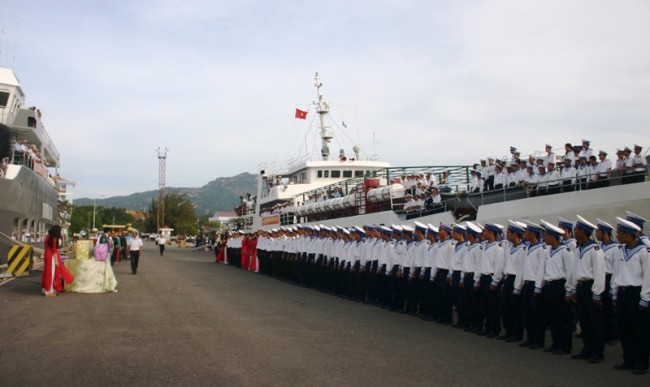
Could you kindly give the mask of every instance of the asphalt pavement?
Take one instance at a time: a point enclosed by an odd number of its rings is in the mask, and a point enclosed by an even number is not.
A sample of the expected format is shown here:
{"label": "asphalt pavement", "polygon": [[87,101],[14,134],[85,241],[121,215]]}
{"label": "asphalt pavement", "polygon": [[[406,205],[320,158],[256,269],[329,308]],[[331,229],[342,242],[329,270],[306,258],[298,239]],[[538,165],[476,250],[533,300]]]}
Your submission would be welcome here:
{"label": "asphalt pavement", "polygon": [[[108,385],[169,386],[189,385],[210,386],[441,386],[445,385],[468,386],[561,386],[650,385],[650,375],[634,376],[628,371],[616,371],[612,367],[622,361],[620,346],[607,346],[604,363],[593,364],[473,335],[460,330],[344,299],[215,262],[212,253],[168,246],[162,258],[153,244],[147,242],[137,275],[132,275],[128,261],[116,263],[114,269],[119,284],[117,293],[89,294],[65,293],[49,300],[40,293],[40,272],[0,284],[0,386],[104,386]],[[581,349],[580,339],[574,339],[574,354]]]}

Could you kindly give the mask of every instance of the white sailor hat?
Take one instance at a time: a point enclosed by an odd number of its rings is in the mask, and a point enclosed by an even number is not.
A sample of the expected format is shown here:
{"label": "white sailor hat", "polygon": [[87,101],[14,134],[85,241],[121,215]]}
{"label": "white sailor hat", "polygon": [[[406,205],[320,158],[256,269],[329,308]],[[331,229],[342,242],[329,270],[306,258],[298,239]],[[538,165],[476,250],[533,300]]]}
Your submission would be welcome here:
{"label": "white sailor hat", "polygon": [[396,225],[392,224],[391,227],[391,229],[399,234],[401,234],[403,231],[402,227],[400,225]]}
{"label": "white sailor hat", "polygon": [[502,170],[503,169],[502,165],[498,164],[494,167],[499,169]]}
{"label": "white sailor hat", "polygon": [[412,234],[415,230],[414,228],[406,225],[404,225],[403,227],[402,225],[402,230],[405,232],[411,233]]}
{"label": "white sailor hat", "polygon": [[596,223],[599,230],[610,233],[614,230],[614,227],[608,223],[603,220],[598,218]]}
{"label": "white sailor hat", "polygon": [[603,150],[599,150],[599,155],[601,154],[608,155],[608,154],[607,152]]}
{"label": "white sailor hat", "polygon": [[388,235],[392,234],[392,229],[388,227],[381,225],[380,227],[379,225],[379,230],[383,233]]}
{"label": "white sailor hat", "polygon": [[503,226],[499,224],[491,222],[486,222],[485,227],[487,229],[493,232],[500,233],[503,231]]}
{"label": "white sailor hat", "polygon": [[586,139],[583,139],[581,140],[583,144],[585,143],[590,144],[590,140]]}
{"label": "white sailor hat", "polygon": [[630,211],[626,211],[626,219],[634,223],[642,229],[644,225],[647,221],[648,220]]}
{"label": "white sailor hat", "polygon": [[455,223],[451,225],[454,232],[456,232],[460,233],[465,234],[467,231],[466,227],[463,226],[459,224]]}
{"label": "white sailor hat", "polygon": [[560,237],[564,235],[564,230],[563,230],[556,226],[542,219],[540,219],[541,226],[542,226],[545,232],[550,234],[554,236],[559,239]]}
{"label": "white sailor hat", "polygon": [[526,228],[527,230],[535,233],[539,233],[543,231],[540,225],[529,221],[526,221],[525,224],[526,224]]}
{"label": "white sailor hat", "polygon": [[432,232],[434,235],[438,234],[439,230],[439,228],[431,224],[427,224],[428,230]]}
{"label": "white sailor hat", "polygon": [[630,152],[633,150],[631,149],[627,146],[625,146],[623,150],[625,152]]}
{"label": "white sailor hat", "polygon": [[467,231],[472,234],[476,236],[477,236],[482,233],[483,229],[476,224],[470,221],[469,221],[467,222],[466,223],[467,227]]}
{"label": "white sailor hat", "polygon": [[317,225],[315,225],[311,227],[314,231],[318,232],[322,229]]}
{"label": "white sailor hat", "polygon": [[631,234],[636,236],[641,230],[640,227],[636,224],[628,220],[618,217],[617,218],[617,231],[619,231]]}
{"label": "white sailor hat", "polygon": [[354,226],[354,230],[355,229],[357,233],[361,234],[365,234],[365,232],[362,228],[358,226]]}
{"label": "white sailor hat", "polygon": [[574,226],[574,223],[571,221],[567,219],[560,217],[558,217],[557,219],[560,227],[564,227],[572,230]]}
{"label": "white sailor hat", "polygon": [[510,146],[510,150],[512,151],[516,151],[518,149],[516,147],[512,146]]}
{"label": "white sailor hat", "polygon": [[425,233],[427,229],[427,225],[424,224],[417,221],[414,222],[415,226],[415,229],[420,231],[424,233]]}
{"label": "white sailor hat", "polygon": [[547,148],[553,148],[551,147],[553,146],[548,143],[546,143],[545,146]]}
{"label": "white sailor hat", "polygon": [[642,149],[642,146],[637,144],[634,144],[634,148],[637,148]]}
{"label": "white sailor hat", "polygon": [[488,156],[488,160],[493,160],[494,162],[495,158],[490,156],[489,158]]}
{"label": "white sailor hat", "polygon": [[510,219],[508,221],[508,230],[517,234],[521,236],[526,230],[526,225],[522,223],[517,222]]}
{"label": "white sailor hat", "polygon": [[448,225],[441,222],[439,228],[439,230],[444,230],[449,233],[452,231],[451,227]]}
{"label": "white sailor hat", "polygon": [[589,233],[590,234],[598,227],[581,216],[577,215],[578,220],[577,221],[575,225],[576,228],[579,228]]}

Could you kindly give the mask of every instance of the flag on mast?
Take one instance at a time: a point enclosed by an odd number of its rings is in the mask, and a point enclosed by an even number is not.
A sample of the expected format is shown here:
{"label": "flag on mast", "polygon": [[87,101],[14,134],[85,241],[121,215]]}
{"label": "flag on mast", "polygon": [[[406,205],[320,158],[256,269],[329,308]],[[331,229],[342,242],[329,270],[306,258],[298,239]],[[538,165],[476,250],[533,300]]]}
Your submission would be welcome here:
{"label": "flag on mast", "polygon": [[300,119],[306,119],[308,111],[303,111],[297,108],[296,109],[295,114],[295,118]]}

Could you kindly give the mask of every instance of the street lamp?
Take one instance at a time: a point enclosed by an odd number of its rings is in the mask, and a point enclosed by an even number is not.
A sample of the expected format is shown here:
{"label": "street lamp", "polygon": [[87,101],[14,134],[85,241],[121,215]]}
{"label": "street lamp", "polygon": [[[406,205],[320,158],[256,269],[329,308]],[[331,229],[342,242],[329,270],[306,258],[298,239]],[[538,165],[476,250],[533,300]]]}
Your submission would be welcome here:
{"label": "street lamp", "polygon": [[[91,231],[95,229],[96,227],[95,220],[96,222],[96,202],[97,198],[94,198],[93,213],[93,218],[92,229]],[[106,195],[101,195],[100,198],[102,198]]]}

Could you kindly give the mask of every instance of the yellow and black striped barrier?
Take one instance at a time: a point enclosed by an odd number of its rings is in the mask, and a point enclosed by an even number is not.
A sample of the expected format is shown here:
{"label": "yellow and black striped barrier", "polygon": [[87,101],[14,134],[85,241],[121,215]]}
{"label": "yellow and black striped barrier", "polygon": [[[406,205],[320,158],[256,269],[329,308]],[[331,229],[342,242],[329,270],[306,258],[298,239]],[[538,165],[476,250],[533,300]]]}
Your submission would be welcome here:
{"label": "yellow and black striped barrier", "polygon": [[32,262],[33,256],[33,246],[24,245],[22,246],[11,246],[9,250],[7,262],[8,265],[7,272],[12,274],[17,277],[27,270],[31,273]]}

